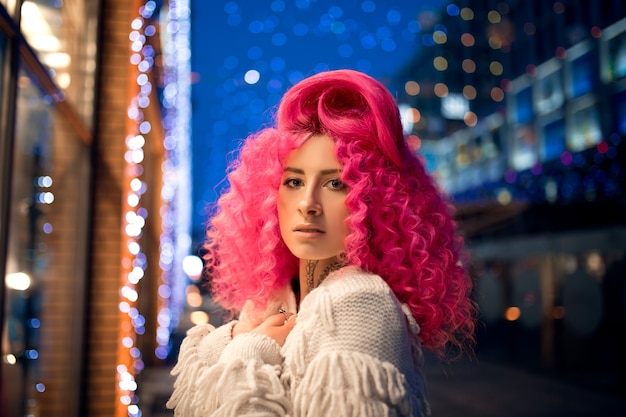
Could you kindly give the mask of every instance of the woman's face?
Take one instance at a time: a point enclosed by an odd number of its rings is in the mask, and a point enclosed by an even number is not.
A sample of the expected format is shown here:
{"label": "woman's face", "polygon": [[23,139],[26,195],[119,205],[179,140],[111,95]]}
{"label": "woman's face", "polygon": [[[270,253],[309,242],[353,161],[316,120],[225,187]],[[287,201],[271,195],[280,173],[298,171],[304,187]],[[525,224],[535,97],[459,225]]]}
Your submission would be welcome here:
{"label": "woman's face", "polygon": [[285,162],[278,195],[278,213],[281,236],[289,249],[297,258],[311,260],[324,260],[339,255],[344,249],[344,241],[349,232],[345,221],[349,213],[344,201],[348,191],[346,185],[340,180],[342,167],[334,155],[334,142],[327,135],[318,135],[310,138],[302,146],[291,153]]}

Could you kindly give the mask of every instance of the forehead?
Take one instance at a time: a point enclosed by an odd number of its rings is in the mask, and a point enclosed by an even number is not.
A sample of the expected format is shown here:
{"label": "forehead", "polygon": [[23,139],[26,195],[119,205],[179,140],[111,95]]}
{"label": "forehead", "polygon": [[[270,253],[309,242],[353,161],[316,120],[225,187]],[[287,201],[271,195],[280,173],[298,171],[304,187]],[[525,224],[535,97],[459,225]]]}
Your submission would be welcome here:
{"label": "forehead", "polygon": [[314,135],[305,141],[301,146],[290,153],[285,162],[285,167],[295,166],[304,167],[308,166],[312,168],[326,169],[331,168],[339,168],[341,165],[335,155],[335,145],[333,140],[327,135]]}

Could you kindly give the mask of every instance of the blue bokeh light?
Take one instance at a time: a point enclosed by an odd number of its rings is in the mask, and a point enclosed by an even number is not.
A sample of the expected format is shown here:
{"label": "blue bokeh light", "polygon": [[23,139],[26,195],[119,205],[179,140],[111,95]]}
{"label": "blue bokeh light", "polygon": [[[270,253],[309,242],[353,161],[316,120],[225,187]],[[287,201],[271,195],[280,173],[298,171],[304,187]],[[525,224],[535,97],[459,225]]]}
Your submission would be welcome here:
{"label": "blue bokeh light", "polygon": [[236,153],[243,139],[251,133],[270,123],[276,106],[286,89],[306,77],[318,72],[340,68],[353,68],[380,78],[391,77],[411,59],[423,45],[432,42],[432,27],[425,31],[422,27],[420,14],[446,10],[444,0],[424,0],[419,2],[360,0],[341,2],[334,0],[275,0],[265,3],[248,0],[217,2],[191,0],[192,27],[192,67],[194,83],[192,89],[193,116],[192,120],[193,174],[193,213],[194,239],[202,239],[209,209],[227,184],[224,180],[227,165]]}

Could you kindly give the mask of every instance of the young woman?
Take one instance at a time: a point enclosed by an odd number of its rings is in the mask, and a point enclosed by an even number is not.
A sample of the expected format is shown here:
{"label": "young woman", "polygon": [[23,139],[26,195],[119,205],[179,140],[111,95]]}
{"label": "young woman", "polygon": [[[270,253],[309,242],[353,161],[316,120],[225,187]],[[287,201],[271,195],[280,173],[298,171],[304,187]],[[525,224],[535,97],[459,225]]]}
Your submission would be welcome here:
{"label": "young woman", "polygon": [[238,313],[238,318],[216,329],[209,324],[192,327],[182,344],[178,362],[171,373],[177,377],[168,405],[178,416],[420,416],[429,414],[422,368],[422,346],[444,357],[453,349],[458,353],[470,348],[473,343],[475,308],[470,295],[472,284],[461,258],[463,243],[456,231],[448,205],[404,139],[397,105],[387,88],[369,76],[349,69],[319,73],[291,87],[279,104],[276,127],[265,129],[247,139],[228,177],[231,188],[219,199],[217,212],[209,224],[205,249],[206,271],[214,297],[226,308]]}

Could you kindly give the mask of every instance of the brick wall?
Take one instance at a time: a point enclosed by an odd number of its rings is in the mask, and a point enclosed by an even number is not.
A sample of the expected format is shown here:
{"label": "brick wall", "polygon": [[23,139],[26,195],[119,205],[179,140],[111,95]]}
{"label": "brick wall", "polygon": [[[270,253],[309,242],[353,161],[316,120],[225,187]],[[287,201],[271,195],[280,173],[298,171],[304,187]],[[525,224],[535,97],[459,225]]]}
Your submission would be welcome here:
{"label": "brick wall", "polygon": [[124,183],[124,165],[126,114],[129,94],[128,67],[130,53],[128,34],[136,1],[120,0],[103,0],[101,20],[100,69],[100,79],[98,83],[98,120],[95,131],[93,206],[90,291],[88,306],[89,317],[87,346],[85,415],[92,417],[113,417],[118,400],[115,396],[118,337],[118,291],[121,271],[122,225],[122,204],[126,187]]}
{"label": "brick wall", "polygon": [[[133,122],[128,122],[127,111],[130,98],[137,94],[136,75],[129,66],[130,50],[129,32],[131,23],[143,2],[136,0],[103,0],[101,20],[100,75],[98,90],[98,121],[95,132],[92,238],[91,251],[90,291],[88,305],[89,317],[87,346],[85,415],[92,417],[106,417],[126,415],[116,394],[119,341],[119,288],[123,274],[122,258],[125,253],[126,239],[122,229],[126,197],[129,185],[125,173],[126,136]],[[146,135],[142,180],[147,184],[147,191],[141,198],[141,206],[146,208],[149,214],[140,243],[148,261],[144,276],[137,288],[141,295],[137,306],[146,319],[146,333],[136,341],[142,352],[142,360],[149,365],[159,363],[154,356],[156,317],[156,296],[160,277],[159,258],[161,166],[164,154],[158,102],[158,97],[153,93],[150,108],[144,110],[153,127],[152,132]]]}

